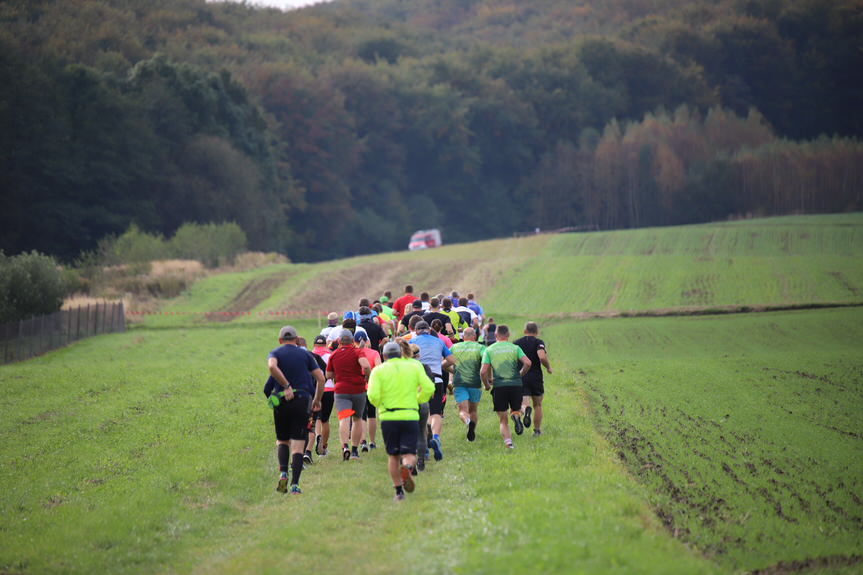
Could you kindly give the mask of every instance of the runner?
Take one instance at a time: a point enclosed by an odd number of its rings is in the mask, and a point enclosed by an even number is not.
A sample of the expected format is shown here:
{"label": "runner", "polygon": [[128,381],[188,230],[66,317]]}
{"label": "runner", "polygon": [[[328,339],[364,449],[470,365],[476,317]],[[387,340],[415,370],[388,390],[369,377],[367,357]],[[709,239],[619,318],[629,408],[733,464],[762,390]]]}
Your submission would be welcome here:
{"label": "runner", "polygon": [[290,460],[291,471],[290,490],[292,494],[300,494],[299,480],[303,467],[303,450],[305,443],[310,409],[320,409],[324,385],[324,376],[310,353],[297,347],[297,331],[291,326],[284,326],[279,332],[279,347],[271,351],[268,357],[268,368],[270,376],[264,391],[273,407],[274,421],[277,440],[277,453],[280,475],[276,490],[285,494],[288,490],[288,468]]}
{"label": "runner", "polygon": [[368,336],[370,348],[378,352],[387,340],[387,335],[370,308],[366,306],[359,307],[359,319],[358,326],[364,329]]}
{"label": "runner", "polygon": [[465,323],[461,317],[453,308],[453,301],[449,298],[444,298],[442,301],[442,313],[449,317],[452,325],[454,329],[454,333],[451,337],[454,342],[461,341],[461,334],[465,328],[469,327],[469,324]]}
{"label": "runner", "polygon": [[442,369],[451,366],[456,362],[450,351],[439,337],[430,333],[430,326],[426,321],[421,321],[416,324],[416,336],[411,339],[411,343],[417,345],[420,350],[420,361],[429,367],[434,377],[435,392],[429,402],[429,420],[433,434],[429,445],[434,452],[435,461],[440,461],[443,457],[442,447],[440,435],[446,397],[446,389],[442,376]]}
{"label": "runner", "polygon": [[420,300],[416,300],[411,303],[411,311],[407,312],[403,315],[400,323],[403,329],[409,329],[410,319],[415,316],[422,318],[424,313],[422,310],[422,303]]}
{"label": "runner", "polygon": [[430,309],[422,315],[423,320],[424,320],[431,325],[434,320],[437,319],[441,321],[445,331],[441,332],[446,335],[451,336],[455,334],[455,329],[450,316],[442,312],[440,308],[440,301],[437,297],[430,299]]}
{"label": "runner", "polygon": [[335,312],[330,312],[327,317],[328,325],[321,330],[320,334],[326,338],[327,338],[334,329],[338,331],[339,325],[339,314]]}
{"label": "runner", "polygon": [[496,342],[496,332],[497,326],[493,317],[489,317],[487,324],[483,326],[482,330],[483,336],[483,341],[484,345],[489,346]]}
{"label": "runner", "polygon": [[534,437],[542,434],[541,427],[543,416],[542,402],[544,394],[544,387],[542,367],[544,366],[549,374],[553,374],[544,341],[538,338],[539,328],[536,322],[527,322],[524,329],[524,336],[513,342],[522,349],[531,362],[531,367],[522,378],[523,386],[523,398],[522,407],[524,414],[523,422],[525,427],[530,427],[533,419],[534,427]]}
{"label": "runner", "polygon": [[405,313],[405,308],[417,299],[413,294],[413,286],[408,284],[405,288],[405,294],[396,300],[393,306],[393,308],[397,315],[398,319],[401,319]]}
{"label": "runner", "polygon": [[366,380],[371,370],[370,364],[360,350],[354,344],[354,337],[350,330],[345,329],[340,333],[339,346],[331,356],[327,368],[326,376],[334,380],[335,384],[334,404],[339,418],[339,433],[343,448],[343,460],[359,459],[358,447],[362,436],[362,416],[365,406],[365,394]]}
{"label": "runner", "polygon": [[[310,446],[316,442],[316,423],[320,415],[320,409],[312,411],[307,427],[307,437],[304,449],[303,462],[309,464],[313,464],[312,453]],[[326,372],[326,364],[321,357],[308,350],[306,340],[302,337],[297,337],[297,346],[311,354],[322,373]]]}
{"label": "runner", "polygon": [[[425,467],[425,462],[429,454],[429,435],[430,435],[428,423],[429,415],[429,401],[420,404],[419,435],[417,449],[418,458],[417,465],[413,474],[416,475],[416,471],[424,471]],[[415,344],[410,344],[406,341],[400,338],[399,342],[402,347],[403,357],[415,359],[422,367],[429,381],[434,385],[434,376],[428,366],[419,361],[420,355],[420,348]]]}
{"label": "runner", "polygon": [[[366,399],[365,409],[362,416],[363,424],[363,438],[360,445],[360,451],[364,453],[376,448],[377,418],[376,410],[375,406]],[[362,332],[357,332],[354,336],[354,341],[360,350],[369,362],[371,367],[372,372],[382,363],[381,356],[378,351],[371,349],[369,340]]]}
{"label": "runner", "polygon": [[478,421],[478,404],[481,398],[482,390],[480,372],[484,346],[476,341],[476,331],[472,328],[466,328],[463,333],[464,341],[453,345],[451,351],[456,359],[455,370],[453,377],[454,395],[459,411],[459,416],[467,427],[467,441],[475,441],[475,431]]}
{"label": "runner", "polygon": [[463,321],[469,326],[477,330],[479,329],[479,320],[477,314],[469,307],[467,298],[460,298],[457,305],[453,301],[453,311],[457,312]]}
{"label": "runner", "polygon": [[510,449],[514,447],[507,417],[509,409],[515,428],[516,435],[521,435],[523,431],[520,408],[522,400],[522,376],[530,369],[531,363],[521,348],[508,341],[510,333],[508,326],[501,324],[496,329],[497,341],[485,349],[482,358],[481,377],[486,389],[493,388],[494,411],[499,415],[500,431],[506,447]]}
{"label": "runner", "polygon": [[430,296],[428,292],[422,292],[420,295],[420,299],[423,313],[427,312],[430,308]]}
{"label": "runner", "polygon": [[[324,392],[322,397],[321,408],[315,426],[316,435],[315,440],[315,452],[318,456],[323,457],[328,455],[328,442],[330,435],[330,419],[334,403],[334,384],[331,378],[327,378],[325,382]],[[314,340],[314,346],[312,352],[318,356],[327,364],[332,352],[326,345],[326,338],[322,335],[317,335]],[[324,374],[327,371],[325,367]]]}
{"label": "runner", "polygon": [[400,345],[394,342],[385,344],[383,350],[386,361],[377,369],[373,371],[370,377],[368,395],[371,402],[379,406],[382,420],[381,426],[388,457],[388,470],[395,489],[395,501],[402,501],[405,497],[405,492],[414,492],[415,486],[412,476],[417,460],[417,447],[419,411],[419,404],[426,402],[434,391],[434,385],[428,380],[421,366],[410,359],[403,358]]}

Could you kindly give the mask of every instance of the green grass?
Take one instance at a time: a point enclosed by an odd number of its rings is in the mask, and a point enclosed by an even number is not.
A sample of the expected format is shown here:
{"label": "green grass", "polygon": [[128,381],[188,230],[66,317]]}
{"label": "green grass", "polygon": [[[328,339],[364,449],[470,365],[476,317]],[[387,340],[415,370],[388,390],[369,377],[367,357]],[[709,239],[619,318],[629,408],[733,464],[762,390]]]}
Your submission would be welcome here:
{"label": "green grass", "polygon": [[[646,504],[647,494],[614,459],[608,446],[591,426],[583,391],[554,377],[546,435],[539,441],[519,437],[517,453],[505,453],[485,396],[477,443],[466,444],[454,413],[450,410],[444,437],[447,458],[420,476],[418,491],[402,506],[394,505],[381,449],[356,464],[330,458],[303,473],[304,496],[296,498],[276,494],[272,423],[260,391],[265,373],[265,358],[279,324],[147,329],[91,339],[32,361],[0,368],[0,382],[6,392],[0,400],[0,534],[0,573],[148,573],[152,571],[222,573],[282,573],[289,569],[333,573],[353,569],[358,562],[370,573],[403,573],[406,563],[414,573],[519,573],[526,556],[537,562],[543,572],[577,573],[674,572],[720,572],[717,568],[666,535]],[[301,334],[312,335],[315,325],[300,323]]]}
{"label": "green grass", "polygon": [[[452,245],[421,252],[397,252],[315,264],[283,264],[240,274],[223,274],[197,282],[190,291],[162,307],[169,314],[145,317],[146,325],[175,326],[204,321],[203,312],[234,311],[249,312],[232,320],[240,323],[271,321],[273,311],[288,311],[310,317],[325,317],[327,312],[355,307],[359,294],[377,296],[387,289],[400,296],[403,285],[411,282],[421,291],[449,293],[453,289],[476,292],[489,313],[538,317],[570,316],[586,313],[639,313],[734,308],[749,306],[795,307],[813,305],[863,303],[863,213],[826,216],[800,216],[676,227],[539,236]],[[243,299],[250,289],[259,296],[250,302]]]}
{"label": "green grass", "polygon": [[[737,573],[782,564],[807,572],[854,573],[863,557],[863,423],[863,307],[718,316],[575,320],[579,312],[635,312],[666,309],[860,302],[863,291],[863,214],[837,216],[795,217],[661,229],[544,236],[455,245],[419,253],[398,252],[319,264],[288,264],[207,278],[126,333],[94,338],[21,364],[0,366],[0,573],[282,573],[290,571],[396,573],[703,573]],[[307,338],[318,331],[320,315],[308,311],[352,308],[359,296],[399,290],[407,282],[429,291],[475,290],[489,313],[517,329],[527,317],[541,320],[556,373],[547,380],[545,436],[518,438],[515,454],[503,450],[488,396],[484,396],[477,443],[468,444],[451,406],[444,429],[445,460],[420,476],[418,491],[401,506],[394,505],[381,449],[355,464],[325,459],[303,473],[301,498],[276,495],[272,421],[261,395],[266,359],[280,324],[293,323]],[[203,312],[246,311],[228,321],[208,322]]]}
{"label": "green grass", "polygon": [[589,393],[595,420],[638,480],[651,488],[651,502],[673,531],[723,565],[736,569],[762,568],[784,561],[863,554],[863,502],[863,425],[859,416],[863,411],[863,309],[788,312],[734,316],[608,320],[555,324],[546,333],[558,346],[552,351],[576,371],[575,381]]}

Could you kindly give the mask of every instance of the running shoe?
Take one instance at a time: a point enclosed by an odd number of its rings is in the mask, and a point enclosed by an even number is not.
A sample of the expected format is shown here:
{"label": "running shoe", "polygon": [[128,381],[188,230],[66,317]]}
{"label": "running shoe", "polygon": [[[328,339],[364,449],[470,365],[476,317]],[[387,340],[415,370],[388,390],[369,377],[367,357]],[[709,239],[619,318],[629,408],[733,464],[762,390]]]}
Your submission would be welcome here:
{"label": "running shoe", "polygon": [[311,464],[313,463],[311,455],[311,452],[305,452],[303,456],[303,460],[304,464]]}
{"label": "running shoe", "polygon": [[411,469],[411,475],[413,476],[417,476],[418,474],[418,470],[419,462],[417,462],[417,465],[412,468]]}
{"label": "running shoe", "polygon": [[300,485],[294,484],[290,486],[290,492],[292,495],[297,494],[302,494],[302,491],[299,486]]}
{"label": "running shoe", "polygon": [[326,457],[328,454],[328,449],[324,448],[321,450],[320,457]]}
{"label": "running shoe", "polygon": [[351,458],[351,452],[349,448],[343,448],[343,460],[346,461]]}
{"label": "running shoe", "polygon": [[531,425],[532,420],[531,417],[533,411],[532,406],[526,406],[524,414],[523,423],[524,427],[529,428]]}
{"label": "running shoe", "polygon": [[425,460],[423,459],[418,459],[417,464],[415,468],[415,471],[424,471],[425,469]]}
{"label": "running shoe", "polygon": [[315,444],[315,454],[319,456],[323,455],[323,451],[321,447],[322,439],[322,435],[316,435]]}
{"label": "running shoe", "polygon": [[435,461],[439,461],[443,459],[443,454],[440,443],[440,440],[436,438],[432,438],[431,447],[434,453],[434,457]]}
{"label": "running shoe", "polygon": [[394,501],[396,502],[400,502],[404,500],[405,498],[405,494],[403,493],[396,493],[394,497]]}
{"label": "running shoe", "polygon": [[350,459],[353,460],[359,460],[360,458],[360,456],[358,452],[356,451],[351,451],[350,455]]}
{"label": "running shoe", "polygon": [[476,422],[472,420],[471,420],[468,425],[468,429],[466,437],[468,441],[472,442],[474,441],[476,436],[475,433]]}
{"label": "running shoe", "polygon": [[279,481],[278,482],[276,491],[280,493],[286,493],[288,489],[288,478],[286,477],[280,477]]}
{"label": "running shoe", "polygon": [[534,438],[535,437],[540,436],[542,435],[542,431],[538,429],[535,429],[533,433]]}
{"label": "running shoe", "polygon": [[509,450],[513,450],[514,448],[514,444],[510,443],[511,444],[505,444],[506,448]]}
{"label": "running shoe", "polygon": [[524,426],[522,423],[521,418],[515,413],[510,416],[514,423],[514,427],[516,435],[522,435],[524,430]]}
{"label": "running shoe", "polygon": [[363,453],[367,453],[369,451],[369,447],[367,442],[364,439],[361,444],[361,450]]}
{"label": "running shoe", "polygon": [[412,472],[410,468],[406,466],[401,466],[400,470],[403,483],[404,490],[408,493],[412,493],[415,489],[415,484],[412,477]]}
{"label": "running shoe", "polygon": [[376,444],[374,442],[370,442],[368,446],[370,450],[373,450],[377,448]]}

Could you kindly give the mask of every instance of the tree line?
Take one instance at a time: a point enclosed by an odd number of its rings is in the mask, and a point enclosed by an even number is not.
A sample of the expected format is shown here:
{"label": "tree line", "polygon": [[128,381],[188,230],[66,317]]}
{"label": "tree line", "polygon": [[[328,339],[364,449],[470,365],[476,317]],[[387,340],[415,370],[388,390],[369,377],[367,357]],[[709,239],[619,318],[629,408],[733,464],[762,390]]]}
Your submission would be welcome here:
{"label": "tree line", "polygon": [[68,261],[135,224],[146,233],[171,237],[183,223],[236,222],[252,249],[284,252],[297,262],[403,248],[412,230],[438,226],[449,243],[506,235],[519,230],[586,224],[612,228],[696,222],[749,214],[860,210],[860,137],[863,127],[863,57],[857,48],[863,33],[863,9],[853,0],[598,1],[346,0],[287,13],[241,5],[188,0],[133,2],[126,0],[31,0],[0,3],[0,245],[8,254],[37,249]]}

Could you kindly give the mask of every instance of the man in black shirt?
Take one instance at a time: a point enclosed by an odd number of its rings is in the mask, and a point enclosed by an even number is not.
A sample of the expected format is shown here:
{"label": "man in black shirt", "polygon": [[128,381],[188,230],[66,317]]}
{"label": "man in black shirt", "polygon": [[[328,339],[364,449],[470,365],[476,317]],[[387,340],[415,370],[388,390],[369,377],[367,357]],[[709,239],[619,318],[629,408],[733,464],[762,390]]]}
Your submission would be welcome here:
{"label": "man in black shirt", "polygon": [[302,493],[299,487],[299,480],[303,464],[303,453],[307,437],[308,421],[311,410],[320,410],[324,384],[324,376],[312,354],[298,347],[298,335],[296,329],[291,326],[284,326],[279,333],[279,347],[270,352],[268,359],[268,366],[270,377],[264,390],[274,409],[274,420],[277,439],[277,451],[280,473],[277,490],[283,493],[287,492],[288,480],[287,474],[289,463],[292,471],[291,482],[291,493]]}
{"label": "man in black shirt", "polygon": [[413,310],[409,313],[405,313],[401,321],[402,326],[405,330],[409,329],[409,323],[412,316],[418,316],[422,317],[423,313],[422,308],[422,304],[421,300],[415,300],[411,305]]}
{"label": "man in black shirt", "polygon": [[381,326],[374,317],[370,308],[365,306],[359,308],[359,326],[365,329],[368,336],[371,350],[379,351],[387,341],[386,334]]}
{"label": "man in black shirt", "polygon": [[443,334],[452,337],[454,334],[454,330],[451,318],[447,315],[441,312],[440,307],[440,301],[437,297],[430,299],[430,309],[422,317],[430,326],[435,319],[439,319],[444,327]]}
{"label": "man in black shirt", "polygon": [[539,331],[538,324],[534,322],[527,322],[524,329],[524,336],[515,341],[515,345],[519,346],[531,361],[531,368],[522,376],[523,388],[523,397],[522,410],[524,414],[523,421],[525,427],[530,427],[534,422],[534,437],[542,434],[541,427],[543,416],[542,400],[544,393],[544,387],[542,367],[544,366],[549,374],[553,374],[548,357],[544,341],[538,338]]}

